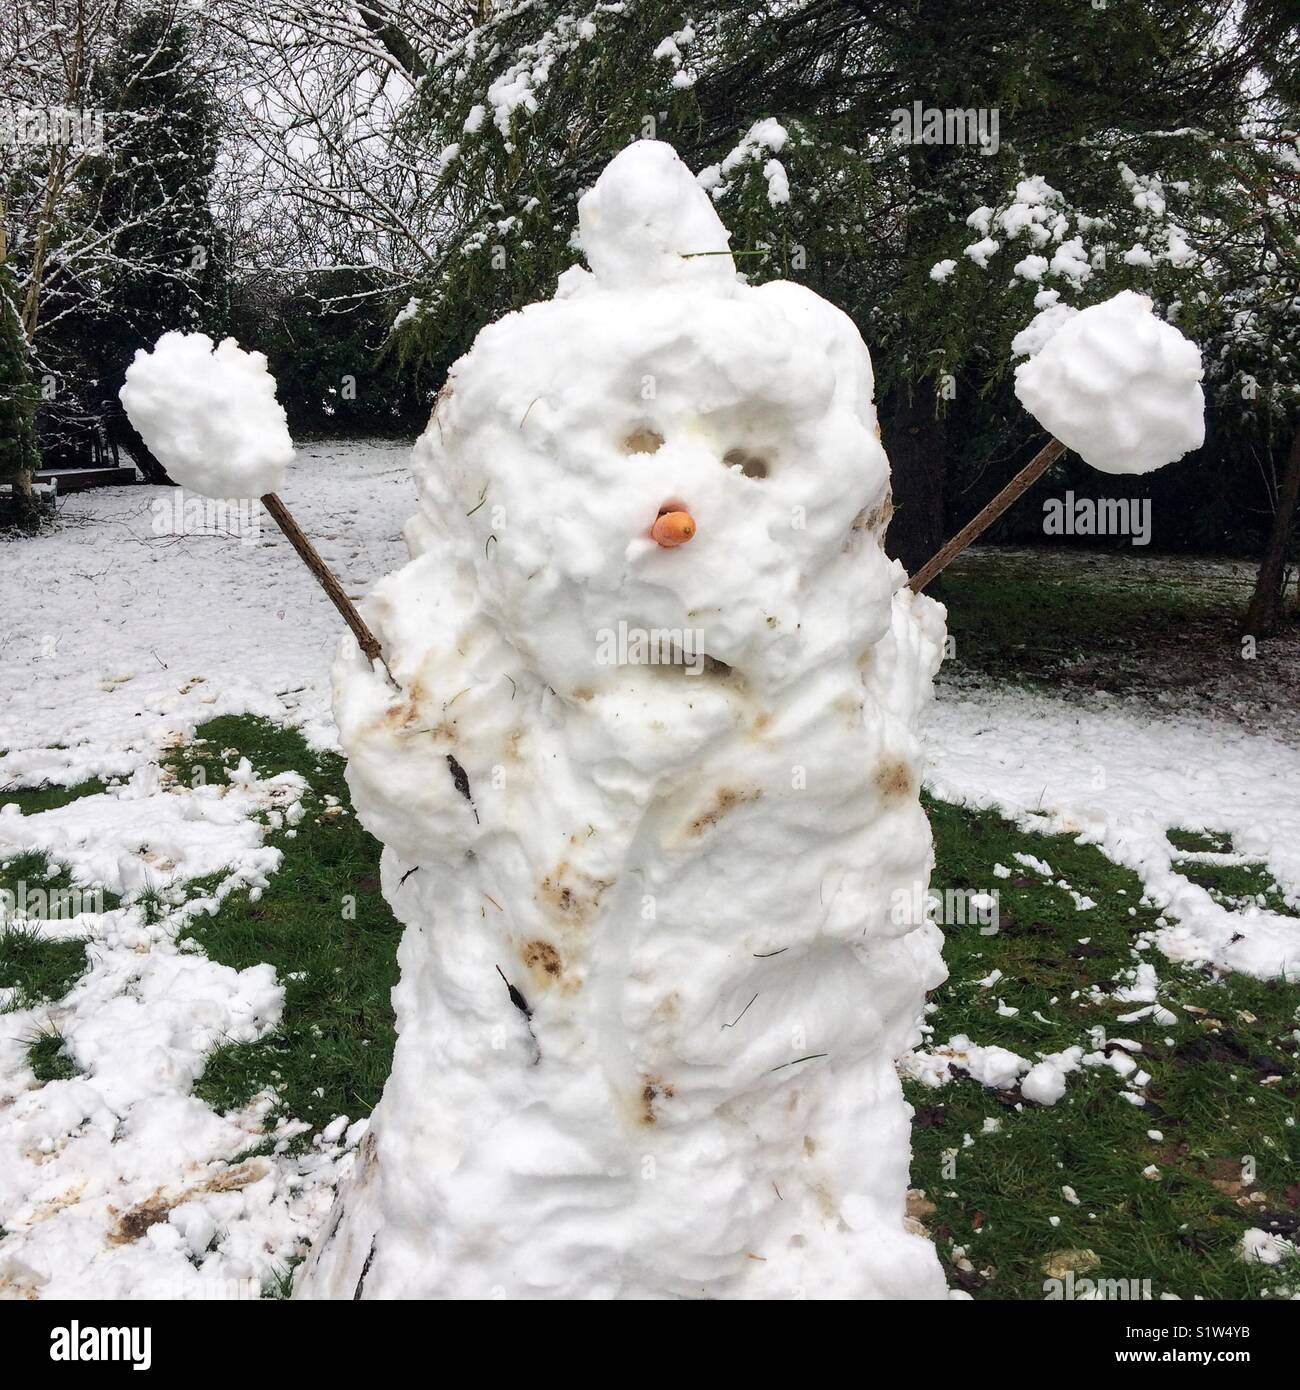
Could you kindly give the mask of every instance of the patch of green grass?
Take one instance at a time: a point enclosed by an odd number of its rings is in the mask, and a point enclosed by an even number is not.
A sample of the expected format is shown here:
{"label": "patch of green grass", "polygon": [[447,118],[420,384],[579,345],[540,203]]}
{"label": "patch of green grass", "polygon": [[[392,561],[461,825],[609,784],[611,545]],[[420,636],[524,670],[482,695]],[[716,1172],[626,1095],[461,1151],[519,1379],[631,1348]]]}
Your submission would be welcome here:
{"label": "patch of green grass", "polygon": [[177,777],[192,783],[196,767],[210,783],[224,781],[224,769],[245,755],[262,777],[289,770],[298,772],[310,783],[303,819],[292,835],[286,827],[271,831],[267,841],[285,852],[284,864],[255,902],[244,889],[226,898],[217,916],[196,919],[184,932],[212,959],[241,969],[265,961],[274,965],[287,993],[282,1025],[258,1043],[223,1046],[211,1055],[196,1092],[219,1110],[240,1105],[266,1086],[277,1090],[285,1112],[318,1128],[339,1114],[366,1115],[377,1101],[390,1070],[394,1038],[390,993],[397,979],[396,950],[401,931],[379,890],[379,844],[360,827],[349,808],[341,757],[312,753],[297,732],[258,719],[222,717],[198,729],[199,741],[176,751],[170,764]]}
{"label": "patch of green grass", "polygon": [[1070,567],[1046,572],[1031,561],[998,554],[995,564],[987,561],[949,570],[944,577],[944,598],[959,660],[992,675],[1006,676],[1008,671],[1037,670],[1046,677],[1064,661],[1112,657],[1154,630],[1161,629],[1204,604],[1194,590],[1154,582],[1140,586],[1120,586]]}
{"label": "patch of green grass", "polygon": [[35,788],[0,788],[0,805],[16,803],[24,815],[30,815],[64,806],[84,797],[101,793],[106,790],[105,784],[98,779],[90,779],[74,786],[67,787],[48,784]]}
{"label": "patch of green grass", "polygon": [[1229,854],[1235,852],[1231,837],[1224,834],[1174,829],[1167,832],[1167,838],[1176,851],[1176,867],[1183,876],[1207,889],[1218,902],[1234,910],[1254,905],[1282,915],[1300,916],[1295,905],[1288,903],[1281,889],[1263,863],[1253,862],[1226,865],[1198,860],[1197,856]]}
{"label": "patch of green grass", "polygon": [[73,1079],[78,1073],[78,1068],[66,1051],[65,1039],[56,1031],[41,1032],[29,1046],[28,1051],[29,1063],[37,1080],[43,1083],[51,1081]]}
{"label": "patch of green grass", "polygon": [[1166,837],[1175,849],[1187,853],[1225,853],[1230,851],[1232,847],[1230,837],[1216,832],[1208,832],[1174,828],[1167,832]]}
{"label": "patch of green grass", "polygon": [[263,1298],[275,1300],[287,1300],[292,1297],[294,1281],[297,1268],[302,1263],[305,1256],[293,1258],[285,1267],[276,1274],[272,1282],[263,1289]]}
{"label": "patch of green grass", "polygon": [[168,909],[162,891],[155,885],[150,884],[143,888],[133,899],[133,903],[141,912],[144,923],[151,926],[160,922],[164,917]]}
{"label": "patch of green grass", "polygon": [[55,1001],[63,997],[86,969],[85,940],[77,938],[53,940],[42,937],[36,928],[19,923],[0,926],[0,987],[16,988],[17,993],[11,1001],[10,1008],[27,1008],[42,1002]]}
{"label": "patch of green grass", "polygon": [[943,595],[955,651],[943,669],[941,680],[971,675],[1059,690],[1063,687],[1120,693],[1157,688],[1182,689],[1209,671],[1218,680],[1236,681],[1237,648],[1228,642],[1239,616],[1223,595],[1150,568],[1133,577],[1126,557],[1079,554],[1066,557],[992,550],[960,561],[943,574]]}
{"label": "patch of green grass", "polygon": [[[929,808],[936,838],[935,890],[974,888],[999,892],[999,932],[983,937],[977,924],[948,928],[944,950],[951,977],[933,996],[934,1043],[963,1032],[982,1045],[998,1044],[1029,1058],[1079,1043],[1089,1052],[1112,1037],[1140,1041],[1139,1066],[1151,1075],[1141,1108],[1121,1098],[1122,1083],[1109,1067],[1086,1068],[1069,1076],[1066,1096],[1051,1108],[1024,1101],[1018,1091],[994,1092],[963,1076],[938,1090],[908,1081],[907,1094],[917,1108],[912,1181],[937,1208],[926,1220],[952,1281],[978,1297],[1042,1299],[1046,1262],[1058,1252],[1089,1250],[1099,1262],[1081,1278],[1151,1280],[1151,1294],[1247,1299],[1300,1278],[1300,1267],[1246,1265],[1237,1246],[1250,1226],[1290,1236],[1300,1227],[1300,1147],[1294,1120],[1300,1101],[1295,1030],[1300,996],[1293,986],[1175,966],[1154,951],[1134,953],[1135,937],[1156,926],[1136,876],[1068,837],[1029,834],[994,814],[934,803]],[[1161,1000],[1177,1013],[1174,1024],[1117,1019],[1140,1006],[1111,999],[1116,979],[1149,954],[1162,983]],[[1017,850],[1049,863],[1051,880],[1017,864]],[[1098,906],[1079,912],[1056,878],[1095,900]],[[1004,977],[988,988],[977,983],[996,968]],[[1012,870],[1009,879],[993,875],[995,862]],[[1078,1206],[1061,1193],[1064,1185],[1075,1190]],[[997,1132],[984,1133],[987,1118],[999,1122]],[[999,1000],[1018,1013],[999,1014]]]}
{"label": "patch of green grass", "polygon": [[1201,864],[1180,859],[1175,866],[1185,877],[1207,889],[1218,902],[1232,909],[1239,909],[1253,904],[1282,915],[1300,916],[1294,907],[1288,904],[1280,888],[1272,876],[1262,864],[1253,863],[1230,865]]}
{"label": "patch of green grass", "polygon": [[44,885],[53,867],[45,855],[39,852],[20,852],[6,859],[0,859],[0,889],[17,896],[23,884],[39,888]]}

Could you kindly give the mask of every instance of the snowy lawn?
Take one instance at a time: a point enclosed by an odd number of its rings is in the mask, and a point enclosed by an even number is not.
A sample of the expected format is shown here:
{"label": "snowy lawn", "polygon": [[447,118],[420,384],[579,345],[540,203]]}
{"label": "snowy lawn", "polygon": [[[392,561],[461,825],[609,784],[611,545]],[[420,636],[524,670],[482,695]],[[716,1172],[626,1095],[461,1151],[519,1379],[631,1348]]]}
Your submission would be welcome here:
{"label": "snowy lawn", "polygon": [[[276,1294],[320,1225],[388,1072],[397,929],[377,888],[377,848],[350,814],[328,711],[328,663],[341,631],[335,614],[275,531],[256,540],[153,534],[150,504],[174,499],[166,489],[120,489],[69,499],[57,534],[0,545],[8,624],[0,642],[7,684],[0,736],[0,900],[27,913],[0,934],[0,1296]],[[916,1120],[913,1214],[934,1236],[953,1283],[979,1296],[1041,1298],[1045,1276],[1150,1280],[1152,1295],[1248,1297],[1300,1286],[1288,1240],[1300,1224],[1297,1046],[1300,1036],[1300,759],[1276,708],[1295,666],[1294,643],[1262,648],[1253,665],[1203,640],[1239,600],[1240,567],[1179,561],[984,551],[969,558],[948,585],[957,649],[930,725],[930,787],[950,977],[931,1002],[925,1043],[903,1062]],[[310,446],[292,469],[283,495],[354,595],[402,558],[399,530],[415,503],[398,446]]]}
{"label": "snowy lawn", "polygon": [[[974,918],[948,929],[945,953],[951,978],[932,998],[931,1041],[905,1062],[914,1106],[914,1210],[935,1237],[954,1283],[979,1296],[1040,1298],[1046,1276],[1150,1281],[1149,1296],[1244,1298],[1297,1283],[1295,1261],[1287,1272],[1241,1259],[1241,1241],[1251,1231],[1290,1236],[1300,1222],[1300,1144],[1294,1126],[1297,1092],[1296,986],[1169,963],[1158,950],[1161,915],[1144,899],[1140,878],[1073,836],[1030,834],[995,814],[935,803],[930,808],[937,844],[936,890],[948,894],[993,883],[999,895],[995,935]],[[1188,854],[1179,867],[1233,908],[1279,894],[1266,870],[1222,863],[1227,842],[1174,833]]]}

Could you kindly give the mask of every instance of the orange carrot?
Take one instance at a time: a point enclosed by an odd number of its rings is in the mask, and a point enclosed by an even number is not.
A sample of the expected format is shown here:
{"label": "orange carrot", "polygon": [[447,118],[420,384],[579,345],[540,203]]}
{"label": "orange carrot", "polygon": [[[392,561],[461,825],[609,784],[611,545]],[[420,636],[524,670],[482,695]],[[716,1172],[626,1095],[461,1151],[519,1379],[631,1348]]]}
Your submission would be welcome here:
{"label": "orange carrot", "polygon": [[690,513],[683,510],[676,510],[663,513],[656,520],[651,531],[651,536],[661,547],[670,548],[684,544],[694,536],[696,529],[696,524]]}

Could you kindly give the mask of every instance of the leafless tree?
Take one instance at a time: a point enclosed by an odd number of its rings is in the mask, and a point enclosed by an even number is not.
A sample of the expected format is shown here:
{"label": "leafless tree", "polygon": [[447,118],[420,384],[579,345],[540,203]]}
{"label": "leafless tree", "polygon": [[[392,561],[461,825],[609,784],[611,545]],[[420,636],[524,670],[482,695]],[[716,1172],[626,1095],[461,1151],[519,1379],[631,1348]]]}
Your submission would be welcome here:
{"label": "leafless tree", "polygon": [[251,269],[281,268],[301,273],[319,269],[365,269],[394,296],[430,270],[437,246],[440,214],[434,188],[439,172],[438,152],[411,134],[403,115],[420,81],[453,39],[466,33],[480,15],[477,0],[411,0],[391,9],[380,0],[351,4],[334,0],[215,0],[209,20],[223,31],[238,72],[238,91],[232,94],[233,128],[221,199],[238,264]]}

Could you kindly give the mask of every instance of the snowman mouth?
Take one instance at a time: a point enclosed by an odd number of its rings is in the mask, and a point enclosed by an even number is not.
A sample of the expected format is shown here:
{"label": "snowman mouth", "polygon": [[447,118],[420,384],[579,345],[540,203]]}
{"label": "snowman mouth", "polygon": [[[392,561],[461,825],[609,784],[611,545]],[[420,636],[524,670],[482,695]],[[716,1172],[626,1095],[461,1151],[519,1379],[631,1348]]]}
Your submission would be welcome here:
{"label": "snowman mouth", "polygon": [[659,664],[657,670],[668,676],[686,676],[693,680],[704,678],[719,682],[726,681],[735,675],[734,667],[706,652],[691,651],[678,647],[671,649],[669,660]]}
{"label": "snowman mouth", "polygon": [[734,667],[705,651],[701,642],[693,637],[690,631],[678,629],[645,629],[620,623],[617,634],[609,628],[610,648],[606,654],[620,670],[630,672],[643,668],[667,679],[707,677],[715,681],[725,681],[735,676]]}

